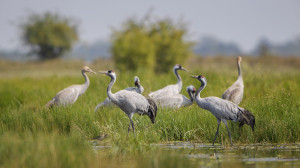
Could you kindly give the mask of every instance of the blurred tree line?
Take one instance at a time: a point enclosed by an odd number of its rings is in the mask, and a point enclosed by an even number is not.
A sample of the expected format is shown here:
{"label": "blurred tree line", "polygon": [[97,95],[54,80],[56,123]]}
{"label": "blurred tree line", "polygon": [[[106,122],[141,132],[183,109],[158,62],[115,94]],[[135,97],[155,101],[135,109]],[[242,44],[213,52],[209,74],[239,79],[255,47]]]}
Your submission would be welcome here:
{"label": "blurred tree line", "polygon": [[184,23],[175,24],[169,19],[159,19],[155,21],[150,21],[150,19],[143,19],[140,21],[134,18],[131,18],[124,22],[122,27],[118,30],[113,30],[112,37],[112,54],[117,68],[121,70],[138,70],[142,69],[159,73],[163,72],[167,72],[176,64],[183,64],[186,59],[191,55],[193,43],[184,40],[184,38],[187,33]]}
{"label": "blurred tree line", "polygon": [[[117,68],[121,70],[130,70],[134,71],[139,70],[143,70],[160,73],[161,72],[167,72],[176,64],[183,64],[190,54],[191,56],[193,43],[184,39],[187,34],[187,30],[184,23],[180,22],[176,24],[170,19],[158,19],[155,21],[150,21],[150,17],[148,16],[140,20],[132,18],[125,21],[120,29],[113,30],[112,35],[112,45],[111,52]],[[67,51],[71,49],[74,42],[78,40],[77,26],[69,19],[56,14],[52,14],[47,12],[47,13],[41,15],[37,14],[31,14],[26,21],[21,24],[22,34],[23,41],[31,47],[31,52],[39,56],[43,60],[55,58],[62,56]]]}

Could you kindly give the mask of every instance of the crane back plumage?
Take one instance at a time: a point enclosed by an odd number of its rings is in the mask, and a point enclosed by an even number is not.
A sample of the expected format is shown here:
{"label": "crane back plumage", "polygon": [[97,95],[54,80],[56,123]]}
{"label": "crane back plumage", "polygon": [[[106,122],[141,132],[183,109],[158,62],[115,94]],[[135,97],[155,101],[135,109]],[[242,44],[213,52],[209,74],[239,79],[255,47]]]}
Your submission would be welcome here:
{"label": "crane back plumage", "polygon": [[238,57],[237,60],[238,73],[238,77],[236,81],[223,93],[222,98],[226,100],[228,100],[238,105],[239,105],[243,98],[244,90],[244,86],[242,74],[241,69],[241,65],[240,65],[242,58],[240,57]]}
{"label": "crane back plumage", "polygon": [[[134,78],[134,81],[135,87],[129,87],[123,90],[125,90],[132,91],[137,93],[142,94],[144,90],[143,86],[140,84],[140,80],[139,79],[136,75]],[[100,103],[95,107],[94,112],[96,112],[99,108],[104,107],[112,107],[117,105],[115,104],[107,97],[104,101]]]}
{"label": "crane back plumage", "polygon": [[110,100],[115,104],[118,105],[120,109],[122,109],[126,114],[129,113],[133,112],[138,113],[143,115],[143,114],[148,112],[149,104],[146,98],[140,94],[138,94],[138,93],[126,90],[123,90],[116,92],[114,95],[115,98]]}
{"label": "crane back plumage", "polygon": [[85,92],[89,86],[90,82],[90,81],[88,77],[85,73],[88,72],[96,73],[88,67],[86,66],[84,66],[82,70],[81,69],[82,74],[85,79],[85,83],[80,85],[72,85],[62,90],[55,95],[46,105],[47,108],[50,108],[57,105],[58,106],[63,106],[75,103],[79,96],[85,93]]}
{"label": "crane back plumage", "polygon": [[190,98],[188,98],[185,96],[181,94],[168,95],[159,97],[155,99],[155,100],[160,107],[172,108],[176,109],[177,108],[183,107],[187,107],[192,105],[194,100],[194,94],[196,90],[194,86],[190,85],[191,86],[188,86],[186,90],[189,95]]}
{"label": "crane back plumage", "polygon": [[240,107],[232,102],[216,97],[211,97],[201,98],[200,95],[201,91],[205,88],[207,83],[205,77],[201,75],[197,76],[191,76],[194,78],[198,79],[201,83],[201,85],[198,90],[195,97],[198,106],[204,109],[209,111],[215,116],[218,121],[218,126],[214,141],[213,140],[213,144],[218,134],[219,129],[219,125],[221,121],[226,125],[231,142],[232,144],[231,135],[227,125],[227,120],[230,120],[234,122],[240,122],[240,127],[244,125],[244,124],[248,124],[252,129],[253,133],[254,131],[255,121],[255,117],[254,116],[250,111]]}
{"label": "crane back plumage", "polygon": [[182,80],[180,76],[177,71],[179,70],[183,70],[186,71],[181,65],[177,64],[173,67],[173,72],[177,78],[177,83],[175,84],[170,85],[166,86],[163,88],[153,92],[149,93],[149,97],[156,101],[157,98],[162,96],[178,94],[181,92],[182,88]]}

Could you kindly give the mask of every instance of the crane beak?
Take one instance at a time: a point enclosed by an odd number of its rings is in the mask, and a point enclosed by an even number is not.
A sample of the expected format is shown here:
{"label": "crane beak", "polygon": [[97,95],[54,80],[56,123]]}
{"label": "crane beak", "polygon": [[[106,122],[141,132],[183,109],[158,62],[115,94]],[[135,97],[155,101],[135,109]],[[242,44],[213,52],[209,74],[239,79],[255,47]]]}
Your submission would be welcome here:
{"label": "crane beak", "polygon": [[96,74],[96,72],[92,70],[89,72]]}
{"label": "crane beak", "polygon": [[186,69],[184,68],[180,69],[183,70],[187,72],[190,72]]}
{"label": "crane beak", "polygon": [[98,73],[103,74],[107,74],[107,71],[98,71]]}
{"label": "crane beak", "polygon": [[193,78],[199,78],[197,76],[191,75],[189,76]]}

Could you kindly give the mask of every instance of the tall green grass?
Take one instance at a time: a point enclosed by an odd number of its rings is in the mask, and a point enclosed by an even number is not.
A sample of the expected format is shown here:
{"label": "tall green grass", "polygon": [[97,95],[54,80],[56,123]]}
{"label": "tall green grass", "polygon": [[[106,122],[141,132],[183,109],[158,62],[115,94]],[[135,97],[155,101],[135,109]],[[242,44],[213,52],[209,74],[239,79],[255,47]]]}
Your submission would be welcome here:
{"label": "tall green grass", "polygon": [[[136,138],[133,133],[127,134],[127,128],[129,124],[129,118],[119,108],[103,108],[94,113],[95,106],[106,98],[106,88],[110,80],[108,76],[88,74],[92,83],[85,94],[80,97],[74,105],[65,107],[56,107],[50,110],[43,107],[59,90],[73,84],[83,83],[84,79],[79,72],[82,65],[74,64],[75,68],[69,62],[67,72],[58,61],[59,70],[55,69],[51,74],[52,67],[46,64],[35,69],[34,63],[30,64],[28,69],[23,65],[28,74],[19,76],[22,68],[9,76],[3,74],[10,70],[5,69],[0,74],[0,106],[1,110],[0,117],[0,166],[7,167],[31,167],[48,165],[48,167],[83,167],[83,165],[96,166],[100,164],[110,164],[110,162],[105,162],[106,158],[118,156],[123,164],[123,157],[130,160],[133,165],[139,166],[145,163],[137,162],[134,158],[140,157],[147,160],[147,155],[155,154],[158,150],[150,143],[162,143],[168,141],[192,141],[206,143],[211,143],[217,127],[217,122],[214,116],[209,112],[201,109],[195,104],[190,107],[175,110],[171,109],[158,109],[156,124],[152,124],[147,116],[134,115],[134,120],[136,128]],[[230,124],[234,144],[257,143],[294,143],[300,141],[300,84],[300,68],[291,64],[291,66],[265,63],[259,59],[244,58],[242,66],[245,88],[244,98],[240,106],[251,111],[256,116],[256,125],[254,134],[252,134],[250,127],[246,125],[240,131],[237,123]],[[208,84],[200,97],[214,96],[221,97],[222,93],[236,80],[237,72],[235,65],[235,59],[207,58],[206,59],[194,60],[184,66],[189,72],[179,72],[183,79],[184,86],[181,94],[187,95],[185,88],[192,83],[197,88],[201,85],[197,80],[190,78],[189,75],[203,75],[207,77]],[[176,78],[172,73],[157,75],[143,76],[144,72],[117,72],[117,80],[112,90],[114,92],[133,85],[133,77],[138,74],[145,89],[144,96],[151,91],[172,83],[176,83]],[[101,142],[112,146],[112,148],[107,150],[103,156],[95,155],[91,147],[92,137],[108,133],[108,138]],[[216,141],[226,146],[230,144],[225,125],[221,124],[219,137]],[[89,66],[95,70],[115,69],[106,64],[93,64]],[[13,162],[13,158],[18,158],[18,163]],[[29,74],[40,70],[40,74]],[[119,167],[117,163],[111,167]],[[151,161],[146,163],[151,167]],[[71,70],[71,76],[67,73]]]}

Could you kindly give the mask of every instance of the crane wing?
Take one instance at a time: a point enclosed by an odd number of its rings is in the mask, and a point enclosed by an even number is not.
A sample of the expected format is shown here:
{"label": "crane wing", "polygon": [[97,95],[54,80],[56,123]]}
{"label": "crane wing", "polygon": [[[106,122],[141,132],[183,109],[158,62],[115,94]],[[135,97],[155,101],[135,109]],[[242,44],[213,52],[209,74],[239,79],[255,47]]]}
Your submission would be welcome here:
{"label": "crane wing", "polygon": [[229,96],[228,100],[233,102],[234,103],[238,105],[241,101],[243,97],[243,89],[239,87],[237,88],[236,88],[232,90],[230,95]]}
{"label": "crane wing", "polygon": [[228,100],[238,105],[242,100],[243,96],[243,90],[244,86],[243,83],[243,79],[241,78],[237,78],[239,79],[235,82],[234,82],[232,86],[231,86],[223,93],[222,98],[226,100]]}
{"label": "crane wing", "polygon": [[178,85],[169,85],[165,87],[156,91],[149,93],[149,97],[153,98],[153,99],[163,96],[169,96],[181,93],[179,91]]}
{"label": "crane wing", "polygon": [[159,106],[164,107],[175,108],[179,108],[181,105],[183,101],[183,99],[181,95],[179,94],[171,96],[164,96],[156,98],[155,100]]}
{"label": "crane wing", "polygon": [[240,110],[238,106],[235,104],[229,101],[216,97],[207,97],[202,99],[201,100],[201,106],[198,104],[200,107],[210,111],[212,113],[218,118],[220,119],[223,118],[228,120],[237,121],[238,119],[238,114]]}
{"label": "crane wing", "polygon": [[140,93],[141,95],[141,92],[138,88],[134,87],[129,87],[124,90],[133,91],[137,93]]}
{"label": "crane wing", "polygon": [[116,99],[119,101],[116,103],[125,113],[126,111],[131,112],[138,112],[142,114],[145,112],[147,112],[149,107],[149,104],[146,98],[140,94],[138,94],[138,93],[126,90],[122,90],[116,93],[115,92]]}
{"label": "crane wing", "polygon": [[59,105],[63,105],[72,104],[76,101],[79,95],[79,94],[78,90],[74,87],[69,87],[59,92],[54,98],[54,100],[55,104]]}

